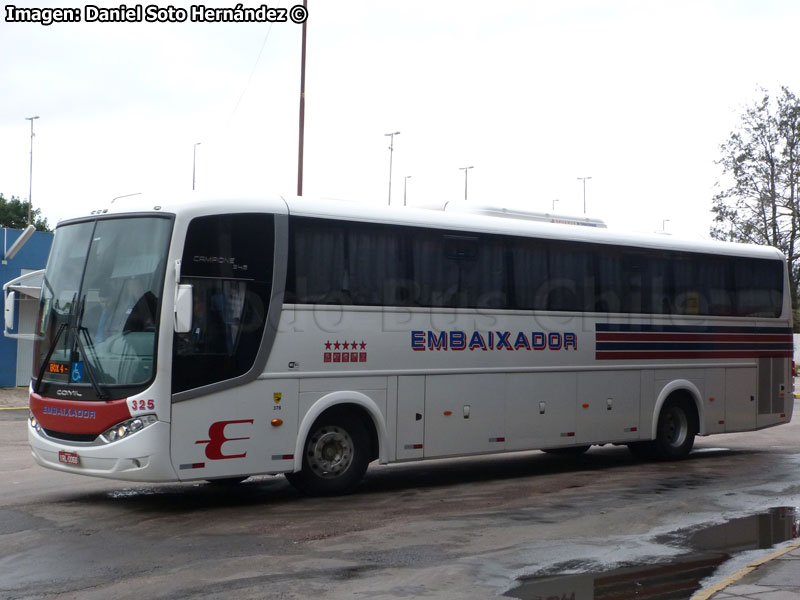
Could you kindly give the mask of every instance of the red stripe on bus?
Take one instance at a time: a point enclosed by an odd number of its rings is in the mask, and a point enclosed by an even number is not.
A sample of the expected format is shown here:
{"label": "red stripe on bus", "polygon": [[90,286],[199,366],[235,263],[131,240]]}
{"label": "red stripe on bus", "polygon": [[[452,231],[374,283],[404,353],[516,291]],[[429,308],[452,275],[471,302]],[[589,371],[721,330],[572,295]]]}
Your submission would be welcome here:
{"label": "red stripe on bus", "polygon": [[600,351],[596,352],[596,360],[630,360],[641,359],[645,360],[656,359],[688,359],[701,358],[705,359],[720,358],[751,358],[774,357],[793,357],[793,351],[759,350],[742,350],[740,351]]}
{"label": "red stripe on bus", "polygon": [[710,341],[733,342],[793,342],[792,336],[783,333],[769,334],[722,334],[694,333],[668,333],[648,332],[640,333],[596,332],[596,341]]}

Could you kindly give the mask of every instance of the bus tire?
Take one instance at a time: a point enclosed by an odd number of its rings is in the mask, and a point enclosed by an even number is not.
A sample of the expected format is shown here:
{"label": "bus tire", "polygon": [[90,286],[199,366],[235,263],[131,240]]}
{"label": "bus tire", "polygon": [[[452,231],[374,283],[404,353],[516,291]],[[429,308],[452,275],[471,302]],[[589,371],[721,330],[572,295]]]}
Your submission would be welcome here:
{"label": "bus tire", "polygon": [[353,491],[361,480],[370,461],[369,450],[369,436],[362,422],[353,416],[339,413],[320,417],[313,425],[303,447],[302,471],[286,474],[287,480],[296,488],[307,495],[318,496],[329,496],[346,494]]}
{"label": "bus tire", "polygon": [[674,460],[684,458],[691,452],[698,429],[696,416],[694,408],[686,397],[669,400],[665,403],[660,412],[657,426],[656,439],[652,442],[654,457],[661,460]]}

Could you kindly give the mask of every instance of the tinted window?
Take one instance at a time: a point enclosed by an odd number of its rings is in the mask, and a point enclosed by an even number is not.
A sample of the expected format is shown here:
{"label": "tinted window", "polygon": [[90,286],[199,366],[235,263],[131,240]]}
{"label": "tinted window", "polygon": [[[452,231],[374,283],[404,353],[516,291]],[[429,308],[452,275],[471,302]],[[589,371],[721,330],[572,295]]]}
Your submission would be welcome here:
{"label": "tinted window", "polygon": [[482,308],[647,314],[765,316],[780,316],[783,288],[783,266],[778,260],[744,259],[703,254],[551,240],[320,219],[292,218],[286,301],[297,303]]}
{"label": "tinted window", "polygon": [[274,224],[272,215],[256,214],[236,214],[195,218],[189,225],[181,268],[181,283],[193,285],[193,317],[190,333],[174,334],[173,393],[241,376],[250,370],[258,353],[266,322],[271,290],[274,243]]}

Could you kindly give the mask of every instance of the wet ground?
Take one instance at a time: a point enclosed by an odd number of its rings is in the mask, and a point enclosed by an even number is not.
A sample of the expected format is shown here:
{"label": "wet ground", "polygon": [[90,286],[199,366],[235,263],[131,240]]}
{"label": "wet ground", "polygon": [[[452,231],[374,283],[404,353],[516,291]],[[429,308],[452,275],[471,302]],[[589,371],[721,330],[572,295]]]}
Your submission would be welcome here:
{"label": "wet ground", "polygon": [[657,537],[655,541],[675,547],[686,552],[661,560],[650,561],[640,560],[606,571],[601,566],[573,561],[554,567],[554,575],[543,572],[535,576],[521,578],[518,586],[508,591],[505,595],[523,600],[536,600],[550,597],[600,600],[611,598],[617,600],[658,598],[663,600],[688,598],[703,588],[703,582],[712,577],[719,567],[736,556],[750,551],[770,549],[783,542],[796,539],[800,534],[800,509],[793,507],[776,507],[762,513],[732,519],[722,523],[677,531]]}
{"label": "wet ground", "polygon": [[677,463],[639,463],[623,447],[594,448],[576,461],[535,452],[372,468],[357,495],[320,500],[301,497],[280,477],[259,477],[228,489],[204,484],[137,485],[77,477],[45,470],[32,463],[24,437],[25,411],[2,411],[0,423],[0,599],[11,598],[440,598],[545,597],[573,585],[576,599],[618,596],[620,585],[635,589],[635,598],[685,598],[697,587],[720,579],[796,530],[800,491],[800,426],[790,425],[765,431],[700,439],[697,453]]}

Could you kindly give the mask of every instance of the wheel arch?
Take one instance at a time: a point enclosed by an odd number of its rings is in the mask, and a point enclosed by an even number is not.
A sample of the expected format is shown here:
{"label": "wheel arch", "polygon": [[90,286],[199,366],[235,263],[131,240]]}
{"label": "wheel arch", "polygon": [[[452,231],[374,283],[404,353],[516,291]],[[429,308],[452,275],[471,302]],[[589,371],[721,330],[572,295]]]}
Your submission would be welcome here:
{"label": "wheel arch", "polygon": [[696,385],[690,381],[681,379],[671,381],[661,389],[658,395],[651,419],[650,434],[649,439],[656,439],[659,416],[664,405],[668,400],[682,397],[688,399],[694,407],[697,420],[698,435],[705,435],[706,433],[702,395]]}
{"label": "wheel arch", "polygon": [[382,464],[388,462],[387,433],[385,419],[376,402],[364,393],[353,391],[336,391],[323,396],[313,404],[303,417],[300,423],[296,440],[294,459],[294,472],[299,472],[302,468],[304,444],[314,423],[322,416],[333,411],[345,411],[356,415],[363,419],[368,426],[368,434],[377,453],[377,457]]}

